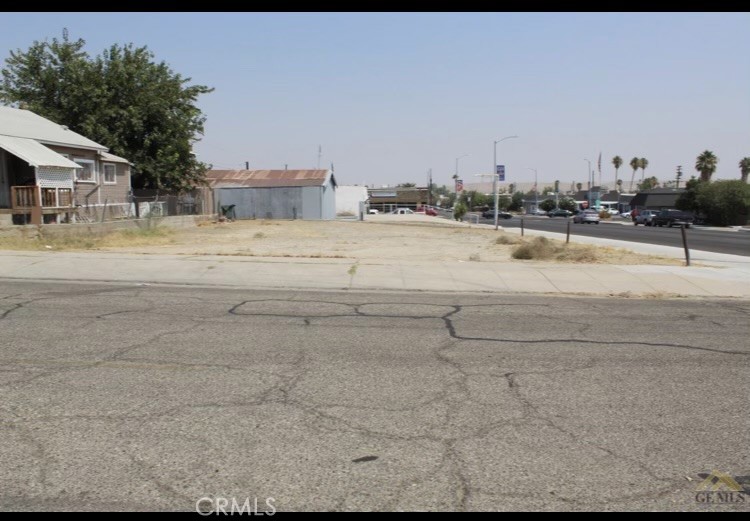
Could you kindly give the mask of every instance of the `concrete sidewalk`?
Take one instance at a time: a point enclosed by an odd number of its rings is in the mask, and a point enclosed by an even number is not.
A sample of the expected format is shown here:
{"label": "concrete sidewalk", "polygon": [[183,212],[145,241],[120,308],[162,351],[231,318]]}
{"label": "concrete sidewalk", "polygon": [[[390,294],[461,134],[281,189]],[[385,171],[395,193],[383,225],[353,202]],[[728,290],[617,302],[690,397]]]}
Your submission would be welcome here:
{"label": "concrete sidewalk", "polygon": [[0,279],[91,281],[182,284],[267,289],[331,289],[558,294],[583,294],[607,296],[658,296],[750,298],[750,262],[727,261],[727,267],[629,266],[570,264],[531,262],[395,261],[370,261],[358,263],[343,259],[301,259],[206,255],[148,255],[115,253],[17,252],[2,251],[0,255]]}

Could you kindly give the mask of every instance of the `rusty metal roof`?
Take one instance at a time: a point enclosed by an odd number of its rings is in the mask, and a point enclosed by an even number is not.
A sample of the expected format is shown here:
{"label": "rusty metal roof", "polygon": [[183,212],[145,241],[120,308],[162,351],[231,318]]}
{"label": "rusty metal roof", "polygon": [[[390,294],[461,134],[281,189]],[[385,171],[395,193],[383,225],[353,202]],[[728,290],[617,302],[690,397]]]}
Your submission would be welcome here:
{"label": "rusty metal roof", "polygon": [[287,187],[320,186],[325,184],[330,170],[318,169],[312,170],[211,170],[207,172],[206,177],[210,187],[251,187],[255,188],[268,187]]}

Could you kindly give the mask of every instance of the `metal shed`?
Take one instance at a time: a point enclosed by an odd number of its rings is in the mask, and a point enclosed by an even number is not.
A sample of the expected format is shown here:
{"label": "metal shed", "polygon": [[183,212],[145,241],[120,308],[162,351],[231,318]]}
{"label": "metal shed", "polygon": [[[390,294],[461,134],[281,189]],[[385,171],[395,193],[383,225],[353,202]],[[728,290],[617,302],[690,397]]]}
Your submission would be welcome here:
{"label": "metal shed", "polygon": [[234,216],[239,219],[285,219],[330,220],[336,218],[336,193],[337,183],[331,170],[212,170],[207,173],[207,179],[214,192],[217,209],[234,205]]}

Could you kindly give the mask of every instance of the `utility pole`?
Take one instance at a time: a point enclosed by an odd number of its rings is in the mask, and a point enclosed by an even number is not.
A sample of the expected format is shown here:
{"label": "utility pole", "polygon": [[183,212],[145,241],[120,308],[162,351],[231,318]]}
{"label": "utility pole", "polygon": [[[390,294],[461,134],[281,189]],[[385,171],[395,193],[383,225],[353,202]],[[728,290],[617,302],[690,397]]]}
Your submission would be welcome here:
{"label": "utility pole", "polygon": [[428,206],[432,206],[432,176],[432,171],[431,167],[428,171]]}
{"label": "utility pole", "polygon": [[318,156],[317,169],[320,169],[320,162],[322,154],[322,147],[320,144],[319,147]]}
{"label": "utility pole", "polygon": [[680,180],[682,176],[682,167],[680,164],[678,167],[677,165],[676,184],[676,188],[679,189]]}

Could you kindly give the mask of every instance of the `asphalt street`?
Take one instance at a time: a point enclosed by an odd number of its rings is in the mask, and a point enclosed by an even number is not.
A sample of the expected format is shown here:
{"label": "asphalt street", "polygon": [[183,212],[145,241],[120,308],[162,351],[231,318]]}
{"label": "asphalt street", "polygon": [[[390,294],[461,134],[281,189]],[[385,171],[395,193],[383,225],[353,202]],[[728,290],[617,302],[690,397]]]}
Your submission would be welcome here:
{"label": "asphalt street", "polygon": [[696,502],[696,491],[706,474],[718,469],[749,487],[750,471],[748,301],[691,299],[651,300],[543,296],[331,291],[267,291],[151,285],[3,282],[0,291],[0,510],[195,510],[198,499],[207,508],[224,500],[274,505],[276,511],[507,510],[747,510],[747,503]]}
{"label": "asphalt street", "polygon": [[[575,224],[571,222],[571,234],[598,237],[610,239],[678,247],[682,247],[681,233],[679,228],[637,226],[606,223],[598,224]],[[699,227],[693,227],[687,230],[689,248],[697,250],[746,256],[750,256],[750,232],[744,231],[706,229]],[[530,229],[561,233],[566,233],[567,221],[563,218],[554,218],[530,216],[524,216],[524,227]],[[505,228],[520,228],[521,219],[518,215],[510,219],[500,219],[499,224]],[[480,218],[478,222],[486,224],[494,224],[494,220]],[[619,218],[615,217],[616,223]],[[474,222],[473,217],[470,222]]]}

